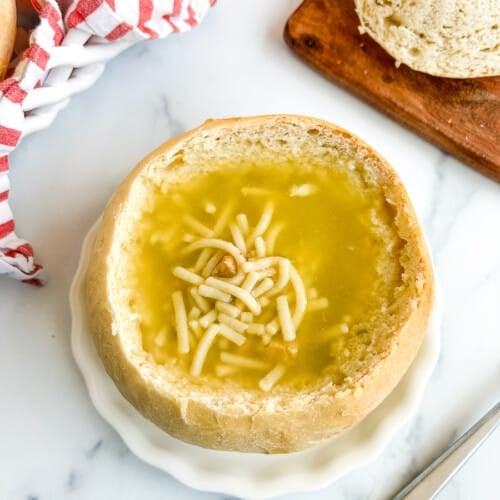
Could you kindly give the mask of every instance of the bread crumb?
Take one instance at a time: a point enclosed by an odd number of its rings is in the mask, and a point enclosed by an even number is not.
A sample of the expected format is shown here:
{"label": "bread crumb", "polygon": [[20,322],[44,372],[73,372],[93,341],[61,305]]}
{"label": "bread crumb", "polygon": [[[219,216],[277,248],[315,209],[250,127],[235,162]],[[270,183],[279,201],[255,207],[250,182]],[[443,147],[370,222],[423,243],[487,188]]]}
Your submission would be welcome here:
{"label": "bread crumb", "polygon": [[236,261],[232,255],[226,254],[221,259],[215,267],[213,271],[212,275],[216,277],[229,278],[234,277],[237,273],[237,265]]}

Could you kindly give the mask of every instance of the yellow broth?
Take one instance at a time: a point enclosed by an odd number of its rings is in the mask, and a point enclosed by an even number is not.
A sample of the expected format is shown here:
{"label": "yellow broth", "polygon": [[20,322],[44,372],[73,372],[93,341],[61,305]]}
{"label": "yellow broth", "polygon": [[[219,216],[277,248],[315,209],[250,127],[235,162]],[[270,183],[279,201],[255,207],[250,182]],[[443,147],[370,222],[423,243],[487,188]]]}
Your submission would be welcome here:
{"label": "yellow broth", "polygon": [[[247,335],[247,341],[240,348],[231,342],[217,340],[209,351],[201,376],[214,376],[214,368],[222,350],[270,362],[271,367],[280,362],[286,364],[286,372],[279,384],[304,385],[322,373],[325,367],[334,363],[332,345],[356,326],[365,322],[385,303],[390,301],[391,288],[385,285],[377,264],[388,255],[386,244],[380,234],[380,224],[391,229],[391,212],[380,191],[365,187],[361,181],[354,182],[345,171],[318,166],[287,163],[279,165],[231,165],[191,178],[188,182],[170,187],[167,193],[157,189],[152,205],[153,209],[143,214],[130,270],[135,287],[132,307],[141,319],[141,330],[144,350],[151,353],[157,363],[174,362],[185,368],[188,375],[196,348],[185,355],[178,355],[174,315],[171,296],[174,291],[182,289],[187,309],[191,308],[192,300],[187,292],[189,285],[173,276],[172,271],[175,266],[192,267],[199,253],[180,255],[187,243],[182,240],[186,233],[193,232],[182,223],[182,215],[189,214],[211,228],[226,205],[234,204],[233,215],[247,213],[250,227],[255,226],[267,201],[274,203],[274,214],[271,226],[283,223],[283,229],[276,241],[274,255],[289,258],[304,281],[306,289],[315,288],[319,296],[328,298],[328,308],[322,311],[306,313],[297,333],[295,357],[285,353],[280,332],[267,347],[258,336]],[[246,388],[254,388],[266,372],[242,369],[227,378]],[[291,188],[305,183],[315,186],[315,190],[308,196],[290,196]],[[217,210],[213,215],[205,210],[207,203],[213,204]],[[220,238],[232,241],[228,227]]]}

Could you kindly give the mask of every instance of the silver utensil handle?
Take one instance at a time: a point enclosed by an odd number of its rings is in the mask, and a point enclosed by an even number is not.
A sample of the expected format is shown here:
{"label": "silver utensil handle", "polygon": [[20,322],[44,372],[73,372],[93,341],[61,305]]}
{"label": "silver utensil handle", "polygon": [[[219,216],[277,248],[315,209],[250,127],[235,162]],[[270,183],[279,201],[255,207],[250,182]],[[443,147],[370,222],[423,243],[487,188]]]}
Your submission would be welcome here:
{"label": "silver utensil handle", "polygon": [[500,422],[500,401],[492,408],[464,434],[459,438],[443,453],[436,459],[423,471],[396,495],[392,500],[414,500],[431,499],[435,497],[438,493],[454,475],[466,462],[494,430]]}

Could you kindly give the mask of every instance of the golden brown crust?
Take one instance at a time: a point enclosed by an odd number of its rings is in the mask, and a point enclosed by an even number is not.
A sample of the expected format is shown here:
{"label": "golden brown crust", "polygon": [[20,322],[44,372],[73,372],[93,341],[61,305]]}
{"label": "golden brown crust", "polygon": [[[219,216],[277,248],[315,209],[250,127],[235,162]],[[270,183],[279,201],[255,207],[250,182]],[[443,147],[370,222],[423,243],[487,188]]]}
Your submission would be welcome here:
{"label": "golden brown crust", "polygon": [[13,46],[14,48],[16,25],[16,5],[15,0],[2,0],[0,3],[0,82],[4,77],[12,54]]}
{"label": "golden brown crust", "polygon": [[[434,288],[430,258],[413,209],[404,188],[391,167],[364,143],[346,131],[326,122],[306,117],[281,115],[206,121],[201,127],[169,141],[145,158],[129,175],[119,188],[105,210],[98,231],[87,279],[88,310],[92,334],[99,354],[107,371],[123,395],[145,416],[174,437],[209,448],[270,453],[291,452],[309,447],[351,427],[384,400],[405,373],[416,355],[426,332]],[[261,126],[271,127],[281,125],[297,125],[328,131],[349,141],[355,141],[365,158],[369,158],[385,195],[393,204],[398,232],[408,247],[411,260],[405,267],[406,274],[419,278],[420,282],[415,304],[411,307],[400,330],[388,343],[384,353],[366,374],[361,374],[350,387],[340,389],[330,383],[301,393],[275,396],[262,396],[261,400],[241,401],[241,395],[233,394],[222,396],[180,380],[159,368],[155,371],[153,365],[132,348],[124,326],[119,322],[115,304],[109,301],[114,284],[109,278],[117,226],[135,182],[157,158],[164,156],[166,161],[191,138],[198,137],[215,130],[231,130]]]}

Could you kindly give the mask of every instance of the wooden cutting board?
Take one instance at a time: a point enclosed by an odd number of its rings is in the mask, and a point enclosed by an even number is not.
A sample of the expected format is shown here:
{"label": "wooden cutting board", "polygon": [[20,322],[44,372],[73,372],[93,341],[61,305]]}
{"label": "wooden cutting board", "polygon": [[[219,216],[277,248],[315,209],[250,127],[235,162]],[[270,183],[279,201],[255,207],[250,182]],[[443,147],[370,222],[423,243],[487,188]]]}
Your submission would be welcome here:
{"label": "wooden cutting board", "polygon": [[288,20],[284,32],[285,41],[295,53],[328,78],[371,104],[450,154],[456,157],[480,172],[500,182],[500,77],[468,79],[452,79],[435,77],[414,71],[403,64],[397,69],[394,59],[367,35],[361,35],[358,30],[359,22],[352,0],[305,0]]}

